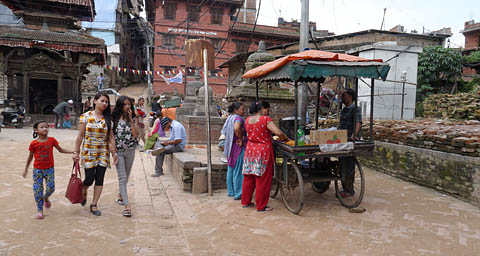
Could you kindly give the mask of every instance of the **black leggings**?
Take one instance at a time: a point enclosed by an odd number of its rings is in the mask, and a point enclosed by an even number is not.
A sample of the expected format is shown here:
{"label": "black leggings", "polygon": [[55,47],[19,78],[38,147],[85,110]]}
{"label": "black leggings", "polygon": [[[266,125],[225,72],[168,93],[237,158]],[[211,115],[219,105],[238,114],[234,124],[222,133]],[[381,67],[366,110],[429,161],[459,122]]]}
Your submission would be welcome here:
{"label": "black leggings", "polygon": [[103,186],[104,179],[105,173],[107,168],[102,166],[96,166],[96,167],[85,169],[85,179],[83,182],[84,186],[88,187],[92,185],[95,180],[95,186]]}

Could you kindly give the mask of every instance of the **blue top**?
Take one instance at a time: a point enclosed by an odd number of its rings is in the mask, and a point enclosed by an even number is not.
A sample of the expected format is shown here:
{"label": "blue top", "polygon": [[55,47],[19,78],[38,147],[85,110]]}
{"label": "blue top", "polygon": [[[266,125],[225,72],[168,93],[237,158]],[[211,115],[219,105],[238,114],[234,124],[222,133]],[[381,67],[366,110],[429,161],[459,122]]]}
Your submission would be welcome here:
{"label": "blue top", "polygon": [[176,140],[180,139],[182,140],[178,145],[181,147],[182,151],[183,151],[187,142],[186,132],[184,126],[180,123],[174,120],[172,120],[172,123],[170,129],[170,136],[169,140]]}

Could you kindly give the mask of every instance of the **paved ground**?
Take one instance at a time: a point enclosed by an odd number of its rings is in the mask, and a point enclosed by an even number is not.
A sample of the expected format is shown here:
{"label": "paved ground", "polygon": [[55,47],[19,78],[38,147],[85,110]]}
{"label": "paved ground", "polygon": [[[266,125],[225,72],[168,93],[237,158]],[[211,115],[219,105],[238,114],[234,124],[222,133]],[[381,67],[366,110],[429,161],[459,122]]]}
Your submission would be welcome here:
{"label": "paved ground", "polygon": [[[480,248],[480,209],[434,191],[392,178],[366,169],[367,190],[362,206],[368,210],[362,214],[350,213],[337,202],[331,189],[323,195],[318,195],[307,186],[306,203],[300,217],[286,211],[279,199],[270,200],[270,205],[276,210],[268,213],[258,213],[253,209],[242,209],[238,202],[226,197],[225,190],[216,191],[212,197],[205,195],[194,195],[182,192],[166,169],[166,175],[160,178],[153,178],[149,176],[153,171],[153,161],[151,157],[138,152],[128,190],[132,202],[133,218],[121,217],[121,207],[114,202],[117,192],[117,176],[114,168],[107,171],[105,189],[98,206],[103,213],[102,217],[95,217],[79,205],[72,205],[63,197],[71,168],[70,156],[55,152],[56,176],[56,191],[52,197],[52,208],[46,211],[46,219],[35,220],[35,205],[33,200],[31,174],[24,180],[20,175],[26,160],[28,144],[31,140],[31,127],[22,129],[2,129],[0,136],[0,222],[3,230],[0,234],[0,255],[60,255],[75,252],[79,255],[477,255]],[[63,146],[72,148],[76,132],[68,130],[51,130],[50,135],[56,137]]]}

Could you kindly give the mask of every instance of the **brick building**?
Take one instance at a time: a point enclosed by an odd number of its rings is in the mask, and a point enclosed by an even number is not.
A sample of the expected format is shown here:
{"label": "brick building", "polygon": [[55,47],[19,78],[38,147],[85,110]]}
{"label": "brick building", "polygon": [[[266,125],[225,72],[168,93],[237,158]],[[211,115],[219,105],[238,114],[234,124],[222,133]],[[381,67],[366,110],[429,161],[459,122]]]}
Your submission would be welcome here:
{"label": "brick building", "polygon": [[[465,22],[464,26],[464,30],[460,32],[462,32],[465,38],[465,47],[463,53],[465,55],[467,55],[474,51],[480,50],[480,22],[475,23],[474,19],[469,21]],[[465,67],[463,70],[463,74],[468,75],[473,75],[477,73],[474,69],[468,68]]]}
{"label": "brick building", "polygon": [[[193,80],[194,70],[189,67],[185,68],[185,59],[184,44],[186,39],[210,39],[214,47],[216,56],[215,63],[216,67],[238,53],[256,50],[259,41],[264,40],[268,46],[273,46],[298,41],[298,32],[292,29],[259,25],[255,25],[255,32],[252,36],[256,11],[256,0],[225,0],[209,1],[193,0],[189,1],[175,0],[167,0],[163,1],[156,1],[155,12],[155,32],[154,71],[162,72],[168,77],[175,76],[180,70],[185,70],[188,81]],[[209,81],[215,95],[225,95],[227,87],[227,75],[220,69],[210,70]],[[159,94],[176,90],[180,93],[184,94],[184,84],[176,83],[167,84],[160,76],[155,75],[153,85],[155,93]]]}

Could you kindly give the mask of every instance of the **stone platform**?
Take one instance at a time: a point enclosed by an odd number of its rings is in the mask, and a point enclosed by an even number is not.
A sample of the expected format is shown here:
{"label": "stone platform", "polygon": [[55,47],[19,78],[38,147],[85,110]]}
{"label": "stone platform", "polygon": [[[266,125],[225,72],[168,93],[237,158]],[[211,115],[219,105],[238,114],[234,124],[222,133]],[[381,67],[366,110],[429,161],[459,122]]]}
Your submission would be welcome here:
{"label": "stone platform", "polygon": [[[166,155],[165,160],[166,168],[170,169],[175,179],[184,191],[191,192],[194,185],[203,187],[202,184],[194,184],[194,177],[193,179],[194,168],[207,167],[207,151],[206,146],[202,145],[200,146],[186,146],[189,147],[185,151]],[[224,158],[223,152],[218,151],[216,145],[212,143],[212,189],[221,189],[226,188],[226,182],[227,163],[223,162],[219,159]],[[202,182],[200,179],[195,182]]]}

